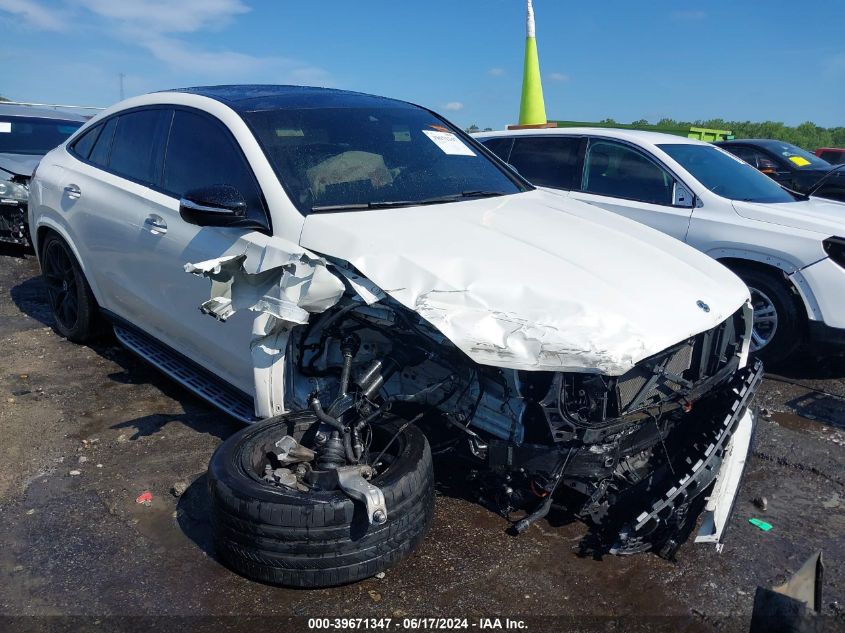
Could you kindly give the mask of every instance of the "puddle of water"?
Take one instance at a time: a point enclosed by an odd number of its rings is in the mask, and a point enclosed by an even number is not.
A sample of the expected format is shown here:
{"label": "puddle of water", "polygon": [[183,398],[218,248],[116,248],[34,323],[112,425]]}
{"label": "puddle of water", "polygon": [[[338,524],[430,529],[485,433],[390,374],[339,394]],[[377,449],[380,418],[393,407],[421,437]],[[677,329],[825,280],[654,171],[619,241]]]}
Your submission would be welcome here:
{"label": "puddle of water", "polygon": [[784,412],[773,412],[771,419],[779,425],[788,429],[799,432],[817,432],[821,430],[821,425],[819,422],[805,418],[796,414]]}

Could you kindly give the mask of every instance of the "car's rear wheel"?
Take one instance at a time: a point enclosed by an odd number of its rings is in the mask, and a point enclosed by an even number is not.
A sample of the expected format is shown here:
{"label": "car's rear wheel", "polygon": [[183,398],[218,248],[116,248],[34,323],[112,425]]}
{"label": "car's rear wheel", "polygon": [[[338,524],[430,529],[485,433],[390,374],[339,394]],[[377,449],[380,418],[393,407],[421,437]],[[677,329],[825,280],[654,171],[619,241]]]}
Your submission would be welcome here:
{"label": "car's rear wheel", "polygon": [[345,584],[373,576],[409,555],[423,539],[433,517],[434,495],[432,460],[429,444],[421,431],[397,418],[373,426],[370,454],[378,456],[380,465],[370,483],[382,491],[387,510],[386,522],[370,524],[363,503],[352,500],[340,490],[301,490],[270,484],[262,478],[276,441],[287,435],[309,444],[319,424],[312,412],[294,413],[254,424],[231,436],[217,450],[211,460],[208,473],[213,536],[217,553],[230,568],[249,578],[272,584],[299,587],[325,587]]}
{"label": "car's rear wheel", "polygon": [[798,303],[790,289],[776,275],[754,269],[741,269],[736,272],[749,287],[754,310],[751,349],[752,354],[761,359],[767,364],[776,364],[784,360],[797,349],[803,338],[803,320]]}
{"label": "car's rear wheel", "polygon": [[49,305],[53,316],[55,329],[63,336],[74,342],[83,343],[88,341],[99,333],[98,307],[90,287],[75,257],[63,239],[54,233],[49,233],[45,238],[41,252],[41,262],[42,276],[46,285]]}

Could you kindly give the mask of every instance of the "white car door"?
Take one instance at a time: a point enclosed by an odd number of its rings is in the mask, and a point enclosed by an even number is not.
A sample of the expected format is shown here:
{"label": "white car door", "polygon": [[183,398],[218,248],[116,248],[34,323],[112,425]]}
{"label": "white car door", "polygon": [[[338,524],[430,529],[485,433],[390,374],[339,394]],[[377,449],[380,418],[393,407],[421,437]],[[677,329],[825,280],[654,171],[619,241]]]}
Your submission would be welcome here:
{"label": "white car door", "polygon": [[138,227],[141,220],[156,205],[154,187],[158,180],[162,162],[163,146],[169,124],[169,110],[151,108],[130,111],[111,117],[82,136],[69,150],[74,158],[64,162],[59,184],[61,212],[67,215],[73,232],[72,239],[79,249],[88,274],[97,290],[101,307],[131,321],[140,320],[146,310],[145,291],[150,279],[144,279],[145,252],[140,248]]}
{"label": "white car door", "polygon": [[587,147],[580,190],[571,192],[572,197],[625,216],[682,240],[686,239],[693,208],[693,195],[652,157],[639,148],[614,140],[603,138],[591,138]]}
{"label": "white car door", "polygon": [[[185,264],[246,253],[251,260],[259,262],[270,241],[270,226],[260,188],[236,141],[221,122],[206,113],[190,109],[176,108],[174,113],[165,156],[160,192],[156,196],[156,204],[141,221],[140,238],[146,257],[143,274],[147,288],[148,311],[143,320],[149,333],[249,395],[254,395],[253,362],[249,351],[254,314],[248,311],[236,312],[225,324],[199,311],[200,305],[209,299],[209,280],[185,273]],[[248,205],[248,217],[267,226],[266,232],[230,227],[196,226],[180,218],[179,201],[186,192],[221,184],[234,186],[240,191]]]}

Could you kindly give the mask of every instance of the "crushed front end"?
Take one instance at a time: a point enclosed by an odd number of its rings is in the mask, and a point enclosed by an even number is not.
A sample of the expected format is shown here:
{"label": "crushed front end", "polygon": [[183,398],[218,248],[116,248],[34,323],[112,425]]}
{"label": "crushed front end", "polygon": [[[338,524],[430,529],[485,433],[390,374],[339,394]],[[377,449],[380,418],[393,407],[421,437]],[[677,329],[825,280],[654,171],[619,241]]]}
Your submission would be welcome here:
{"label": "crushed front end", "polygon": [[595,529],[584,545],[591,550],[624,555],[653,550],[669,558],[688,537],[701,511],[707,508],[707,531],[698,540],[721,543],[751,443],[755,419],[750,403],[762,376],[762,365],[745,366],[750,311],[745,307],[715,327],[637,364],[632,370],[619,377],[584,374],[519,374],[520,388],[526,400],[524,427],[530,429],[546,428],[556,450],[549,452],[547,442],[532,441],[516,444],[497,438],[488,445],[489,468],[510,478],[529,478],[535,495],[550,497],[533,513],[515,525],[519,532],[548,511],[551,496],[562,490],[566,506]]}
{"label": "crushed front end", "polygon": [[[345,284],[302,286],[300,273],[286,272],[279,283],[283,293],[270,292],[257,281],[271,275],[242,272],[243,256],[188,266],[190,272],[214,278],[210,303],[221,320],[240,306],[262,311],[252,350],[272,350],[272,361],[257,355],[256,394],[283,381],[285,411],[309,411],[321,421],[316,435],[324,441],[306,444],[314,469],[358,468],[374,431],[387,419],[397,416],[424,429],[436,455],[453,455],[463,476],[462,489],[513,520],[514,531],[521,532],[547,513],[555,501],[593,528],[584,546],[595,551],[628,554],[652,550],[669,557],[688,537],[702,511],[707,511],[699,540],[721,543],[751,446],[754,423],[751,401],[762,375],[762,365],[746,366],[750,344],[752,313],[749,301],[716,325],[629,366],[620,376],[598,371],[534,371],[481,364],[453,343],[437,326],[340,265],[323,262],[320,275],[339,274]],[[313,483],[296,470],[282,468],[278,480],[305,490]],[[260,320],[268,316],[284,320],[270,328]],[[284,372],[271,373],[258,370],[284,364]],[[290,305],[311,307],[313,313],[291,309]]]}
{"label": "crushed front end", "polygon": [[26,246],[29,242],[27,223],[27,207],[29,178],[8,171],[0,168],[0,243],[8,243]]}
{"label": "crushed front end", "polygon": [[[742,465],[750,443],[732,451],[732,438],[743,420],[754,422],[748,407],[763,371],[760,365],[746,367],[751,309],[744,307],[717,326],[642,361],[622,376],[612,377],[594,373],[534,372],[495,368],[474,363],[422,319],[388,299],[368,306],[353,302],[325,313],[293,334],[287,388],[289,410],[319,406],[350,419],[377,421],[380,411],[390,409],[418,422],[429,432],[437,453],[452,453],[468,461],[469,480],[479,487],[481,498],[505,516],[522,513],[514,528],[519,533],[548,512],[553,499],[592,526],[590,546],[609,553],[628,554],[652,550],[669,557],[687,537],[710,497],[727,454],[735,455],[734,461]],[[719,543],[727,520],[725,511],[719,509],[715,539]],[[737,486],[721,486],[735,495]]]}

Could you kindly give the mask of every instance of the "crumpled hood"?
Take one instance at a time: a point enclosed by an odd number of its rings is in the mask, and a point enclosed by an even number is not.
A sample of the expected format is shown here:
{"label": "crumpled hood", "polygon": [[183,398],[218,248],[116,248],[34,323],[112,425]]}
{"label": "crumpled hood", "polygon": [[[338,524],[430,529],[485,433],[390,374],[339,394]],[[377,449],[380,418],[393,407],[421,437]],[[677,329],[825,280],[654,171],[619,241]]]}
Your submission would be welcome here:
{"label": "crumpled hood", "polygon": [[17,175],[24,176],[29,178],[43,156],[38,156],[9,153],[0,153],[0,168]]}
{"label": "crumpled hood", "polygon": [[845,237],[845,203],[824,200],[817,198],[788,203],[777,203],[773,204],[733,201],[734,208],[739,215],[746,218],[771,223],[802,230],[812,231],[822,234],[826,237],[836,235]]}
{"label": "crumpled hood", "polygon": [[[403,305],[417,312],[478,363],[515,369],[589,371],[619,376],[636,363],[680,341],[717,325],[741,307],[749,295],[741,281],[718,263],[678,241],[642,225],[586,204],[538,190],[521,194],[434,206],[308,215],[299,241],[306,249],[345,260]],[[708,311],[696,304],[706,302]]]}

